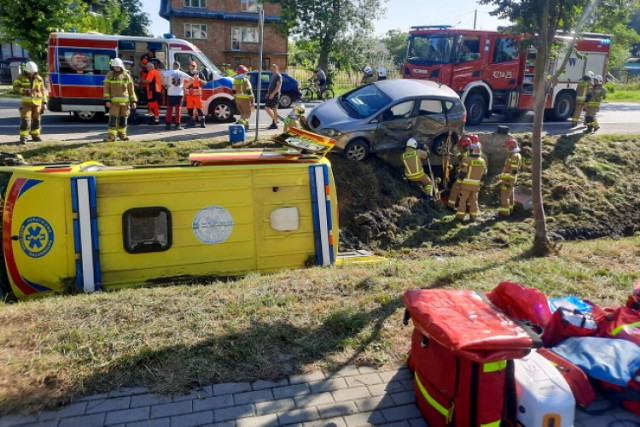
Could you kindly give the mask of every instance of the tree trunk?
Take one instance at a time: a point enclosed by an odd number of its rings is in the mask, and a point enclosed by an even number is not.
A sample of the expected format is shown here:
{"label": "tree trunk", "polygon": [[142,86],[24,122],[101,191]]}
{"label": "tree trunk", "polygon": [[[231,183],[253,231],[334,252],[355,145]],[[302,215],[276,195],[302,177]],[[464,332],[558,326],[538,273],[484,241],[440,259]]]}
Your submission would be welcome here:
{"label": "tree trunk", "polygon": [[333,38],[325,36],[322,40],[320,47],[320,54],[318,62],[319,67],[326,72],[328,70],[329,58],[329,54],[332,48]]}
{"label": "tree trunk", "polygon": [[538,37],[534,78],[534,117],[532,139],[532,205],[534,217],[535,232],[532,251],[534,256],[546,256],[551,252],[552,246],[547,234],[546,220],[542,196],[542,131],[546,97],[548,92],[546,73],[549,63],[549,54],[553,39],[549,40],[548,22],[549,14],[548,4],[546,4],[540,20],[541,26]]}

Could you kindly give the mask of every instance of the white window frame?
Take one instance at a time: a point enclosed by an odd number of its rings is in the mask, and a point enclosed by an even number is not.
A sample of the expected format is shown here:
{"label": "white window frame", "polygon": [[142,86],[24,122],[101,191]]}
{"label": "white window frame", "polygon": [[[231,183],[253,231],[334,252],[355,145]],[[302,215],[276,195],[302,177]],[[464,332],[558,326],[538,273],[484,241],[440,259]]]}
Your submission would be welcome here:
{"label": "white window frame", "polygon": [[184,0],[184,7],[187,8],[206,8],[206,0]]}
{"label": "white window frame", "polygon": [[259,32],[258,27],[231,27],[231,51],[240,51],[242,43],[259,43]]}
{"label": "white window frame", "polygon": [[240,0],[240,4],[241,2],[240,8],[241,12],[257,13],[258,11],[257,4],[257,0]]}
{"label": "white window frame", "polygon": [[[184,26],[184,39],[201,40],[207,40],[207,24],[185,23]],[[195,37],[196,35],[201,37]],[[197,29],[193,28],[197,27]]]}

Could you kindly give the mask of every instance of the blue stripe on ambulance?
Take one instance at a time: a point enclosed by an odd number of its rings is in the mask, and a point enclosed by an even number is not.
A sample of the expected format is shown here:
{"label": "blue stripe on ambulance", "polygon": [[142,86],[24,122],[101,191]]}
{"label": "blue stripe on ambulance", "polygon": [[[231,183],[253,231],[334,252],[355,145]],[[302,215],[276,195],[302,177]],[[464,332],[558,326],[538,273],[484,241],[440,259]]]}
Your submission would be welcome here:
{"label": "blue stripe on ambulance", "polygon": [[97,224],[96,188],[95,177],[71,178],[71,184],[74,242],[76,265],[76,286],[86,292],[91,292],[102,289],[99,254],[99,242]]}
{"label": "blue stripe on ambulance", "polygon": [[332,265],[335,261],[335,254],[332,230],[332,209],[329,191],[329,178],[328,167],[325,165],[315,165],[309,167],[313,218],[316,259],[317,265]]}

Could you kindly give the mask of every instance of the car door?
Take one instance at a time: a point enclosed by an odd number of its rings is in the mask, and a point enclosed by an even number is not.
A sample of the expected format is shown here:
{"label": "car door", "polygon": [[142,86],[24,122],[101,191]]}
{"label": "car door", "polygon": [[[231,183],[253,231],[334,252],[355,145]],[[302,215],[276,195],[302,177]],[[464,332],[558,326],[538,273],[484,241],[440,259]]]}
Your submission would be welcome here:
{"label": "car door", "polygon": [[409,137],[413,136],[414,127],[416,119],[416,115],[415,107],[416,103],[413,99],[399,102],[385,109],[382,113],[377,116],[378,124],[376,128],[374,140],[371,147],[373,152],[401,149],[405,147],[406,142]]}
{"label": "car door", "polygon": [[426,143],[430,145],[431,141],[437,136],[447,132],[448,123],[444,105],[441,99],[426,97],[418,100],[417,111],[414,128],[414,137],[420,142]]}

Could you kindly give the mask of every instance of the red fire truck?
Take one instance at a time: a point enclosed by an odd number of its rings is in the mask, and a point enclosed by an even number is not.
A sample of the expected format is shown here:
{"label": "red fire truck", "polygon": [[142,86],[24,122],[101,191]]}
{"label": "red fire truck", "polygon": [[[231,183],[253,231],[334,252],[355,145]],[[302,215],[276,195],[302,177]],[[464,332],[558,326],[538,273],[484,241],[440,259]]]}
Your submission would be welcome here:
{"label": "red fire truck", "polygon": [[[446,26],[416,26],[409,32],[407,59],[402,71],[403,78],[427,79],[446,84],[459,93],[467,109],[467,124],[472,125],[480,123],[492,113],[511,114],[533,109],[533,78],[535,59],[535,49],[529,49],[524,52],[518,48],[523,36],[491,31],[456,29]],[[565,69],[547,100],[546,116],[562,122],[571,116],[575,105],[575,91],[577,84],[587,71],[606,76],[611,40],[611,35],[588,33],[578,40]],[[564,57],[560,55],[551,62],[549,73],[553,73],[556,66],[560,66]],[[561,42],[570,42],[570,36],[557,35],[556,39]]]}

